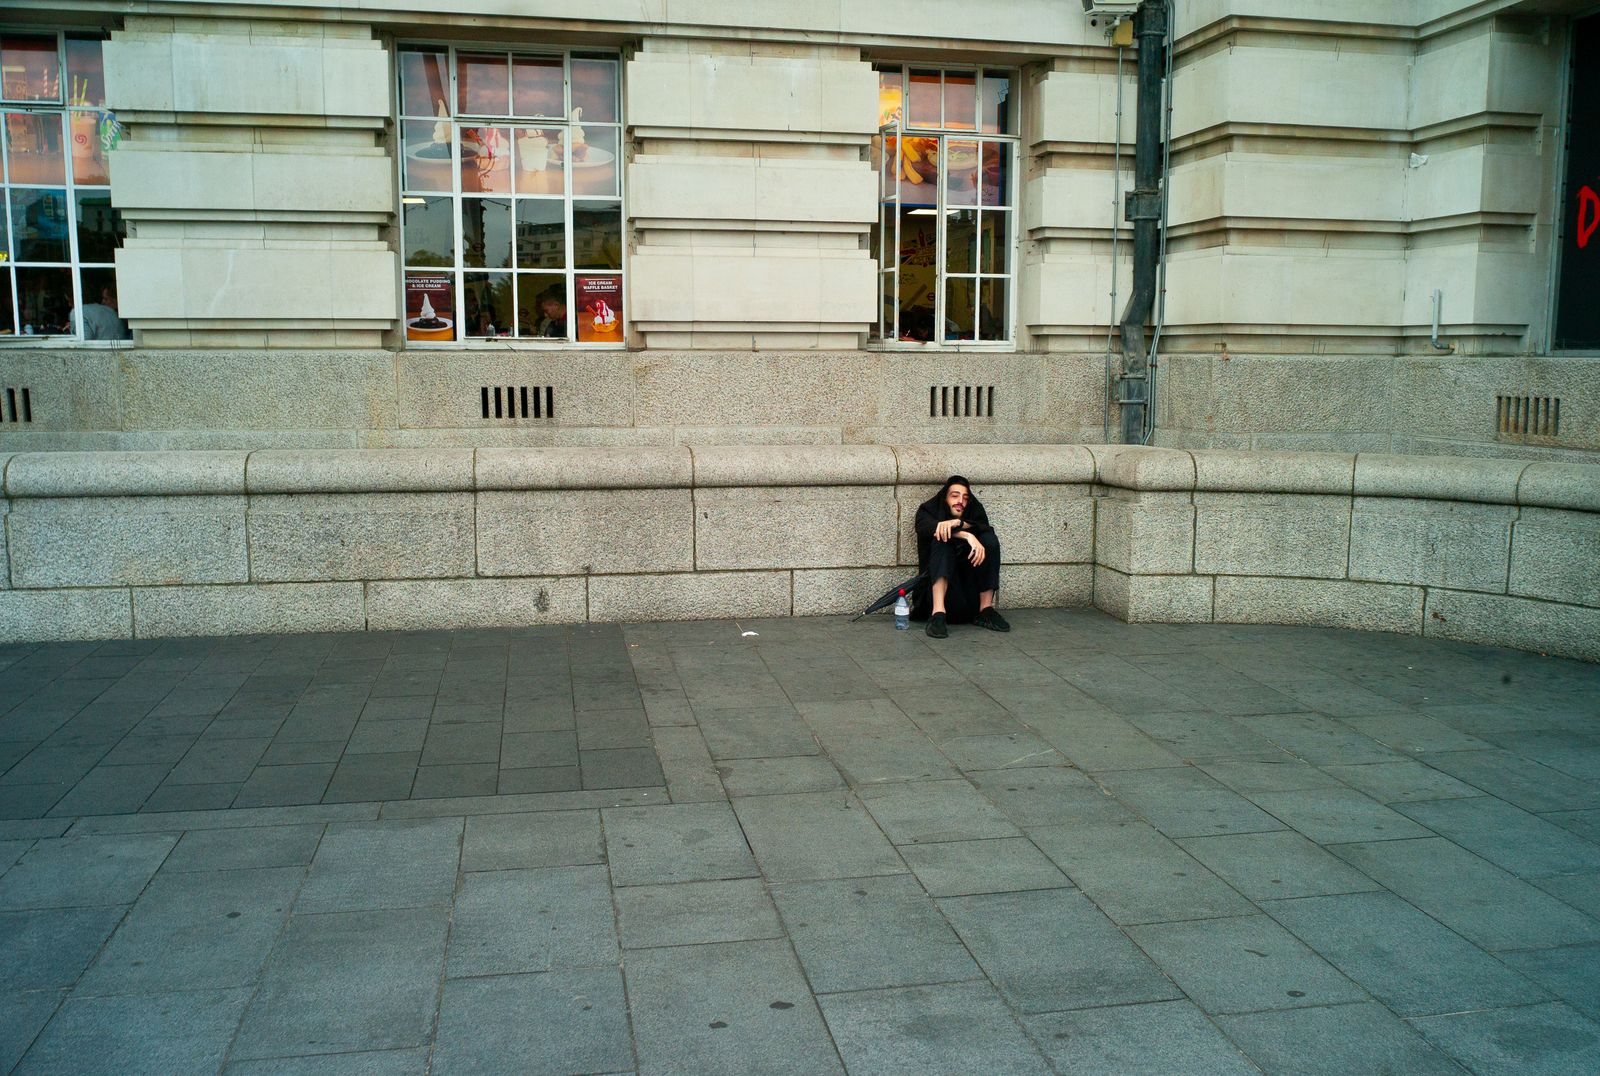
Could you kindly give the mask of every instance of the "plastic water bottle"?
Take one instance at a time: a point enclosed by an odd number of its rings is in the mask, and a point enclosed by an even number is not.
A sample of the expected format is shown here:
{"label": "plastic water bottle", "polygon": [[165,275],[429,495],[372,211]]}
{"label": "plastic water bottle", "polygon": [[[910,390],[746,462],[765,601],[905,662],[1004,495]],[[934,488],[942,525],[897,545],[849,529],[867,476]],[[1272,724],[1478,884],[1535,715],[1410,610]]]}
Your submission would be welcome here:
{"label": "plastic water bottle", "polygon": [[900,631],[909,630],[909,619],[910,609],[904,590],[899,595],[894,607],[894,615],[895,629]]}

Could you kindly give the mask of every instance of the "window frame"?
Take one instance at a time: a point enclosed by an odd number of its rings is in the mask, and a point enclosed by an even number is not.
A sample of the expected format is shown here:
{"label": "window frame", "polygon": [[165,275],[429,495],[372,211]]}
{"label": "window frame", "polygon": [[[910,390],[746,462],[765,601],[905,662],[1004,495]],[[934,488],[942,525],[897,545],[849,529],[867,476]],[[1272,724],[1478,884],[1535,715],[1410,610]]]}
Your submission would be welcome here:
{"label": "window frame", "polygon": [[[9,278],[11,333],[0,332],[0,348],[133,348],[135,340],[84,340],[81,313],[84,303],[82,274],[86,270],[117,272],[114,261],[84,263],[79,248],[79,193],[103,192],[110,203],[109,173],[105,184],[77,182],[73,172],[71,117],[79,113],[116,116],[107,105],[73,105],[70,93],[60,94],[55,101],[12,101],[4,99],[0,88],[0,227],[6,255],[0,268]],[[61,191],[64,195],[67,225],[67,261],[20,261],[11,221],[11,192],[18,190]],[[6,117],[10,115],[55,116],[61,124],[63,183],[14,183],[10,173],[10,141]],[[77,317],[73,331],[24,334],[20,290],[15,282],[19,269],[67,269],[71,283],[71,314]],[[55,36],[58,91],[67,85],[68,71],[67,40],[94,40],[103,47],[107,39],[103,31],[90,29],[51,29],[0,23],[0,35]],[[114,249],[121,249],[122,235]]]}
{"label": "window frame", "polygon": [[[961,352],[1012,352],[1018,348],[1018,274],[1020,259],[1020,219],[1022,118],[1021,113],[1021,71],[1014,67],[979,64],[921,63],[914,60],[882,60],[871,63],[875,77],[898,69],[901,82],[901,107],[896,117],[880,126],[874,142],[878,155],[875,204],[878,248],[871,250],[875,265],[875,327],[869,328],[866,346],[869,350]],[[935,213],[936,224],[934,324],[941,338],[928,341],[902,340],[898,331],[900,302],[898,286],[901,182],[896,161],[892,197],[887,193],[883,158],[892,128],[898,138],[938,138],[939,144]],[[978,143],[980,177],[983,144],[993,142],[1007,145],[1006,171],[1009,197],[1003,207],[982,207],[980,195],[974,207],[947,205],[948,181],[946,144],[951,141]],[[976,339],[981,330],[975,320],[972,340],[942,340],[949,279],[973,280],[974,291],[981,291],[983,280],[1003,280],[1006,289],[1005,308],[1007,331],[1004,340]],[[981,225],[975,226],[973,273],[948,273],[947,228],[951,211],[968,208],[1006,212],[1010,225],[1005,244],[1005,273],[986,273],[982,271]],[[915,126],[907,122],[912,72],[936,71],[940,72],[940,127]],[[943,79],[949,72],[974,76],[974,120],[972,129],[945,127]],[[987,72],[1009,79],[1010,132],[989,134],[982,130],[983,78]],[[884,259],[887,231],[882,224],[885,206],[894,205],[895,266],[887,268]],[[895,332],[886,332],[884,320],[886,276],[895,276]],[[975,294],[975,304],[981,311],[981,300]]]}
{"label": "window frame", "polygon": [[[392,45],[395,137],[396,229],[399,272],[397,283],[401,349],[410,350],[627,350],[630,296],[627,270],[628,222],[626,214],[626,181],[625,58],[621,50],[575,46],[510,45],[505,42],[398,38]],[[617,181],[615,195],[583,195],[574,191],[571,154],[563,153],[561,195],[529,195],[515,191],[515,159],[510,189],[502,195],[462,192],[460,129],[474,127],[561,129],[564,139],[570,130],[572,105],[572,60],[603,60],[616,64],[616,120],[584,122],[582,127],[616,132],[615,166]],[[567,299],[568,333],[566,339],[516,336],[470,337],[463,332],[467,273],[509,274],[516,289],[519,276],[561,275]],[[508,57],[508,79],[512,78],[517,58],[558,59],[562,62],[564,112],[560,119],[469,114],[460,111],[459,55],[496,54]],[[521,269],[516,266],[517,205],[522,199],[561,203],[567,258],[563,269]],[[507,201],[511,204],[512,265],[499,269],[470,267],[465,264],[464,200],[476,197]],[[408,266],[404,211],[410,198],[444,198],[452,205],[454,241],[450,266]],[[427,272],[452,277],[456,340],[416,340],[407,338],[407,276]],[[406,185],[406,125],[425,121],[451,124],[450,191],[409,191]],[[446,59],[450,116],[415,117],[406,113],[401,55],[416,50],[442,52]],[[579,269],[574,224],[576,203],[597,201],[616,204],[619,222],[619,269]],[[617,278],[621,292],[620,333],[617,341],[581,341],[577,339],[576,281],[579,276],[605,276]],[[512,325],[517,324],[516,293],[513,289]]]}

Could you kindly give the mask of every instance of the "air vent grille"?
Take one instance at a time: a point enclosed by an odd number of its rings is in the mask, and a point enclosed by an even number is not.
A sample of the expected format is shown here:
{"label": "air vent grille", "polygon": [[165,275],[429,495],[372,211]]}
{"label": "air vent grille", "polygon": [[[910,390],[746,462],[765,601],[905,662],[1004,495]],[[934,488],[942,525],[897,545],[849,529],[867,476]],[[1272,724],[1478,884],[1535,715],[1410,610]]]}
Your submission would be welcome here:
{"label": "air vent grille", "polygon": [[995,390],[993,386],[971,385],[932,385],[929,390],[929,409],[929,418],[995,418]]}
{"label": "air vent grille", "polygon": [[1560,436],[1561,402],[1560,397],[1525,395],[1497,395],[1496,400],[1496,431],[1500,437],[1531,437],[1552,438]]}
{"label": "air vent grille", "polygon": [[29,424],[33,422],[33,413],[31,395],[29,388],[5,387],[3,396],[0,400],[0,422],[7,424]]}
{"label": "air vent grille", "polygon": [[519,421],[528,419],[549,420],[554,416],[554,386],[532,386],[524,385],[480,387],[480,405],[482,418],[486,420]]}

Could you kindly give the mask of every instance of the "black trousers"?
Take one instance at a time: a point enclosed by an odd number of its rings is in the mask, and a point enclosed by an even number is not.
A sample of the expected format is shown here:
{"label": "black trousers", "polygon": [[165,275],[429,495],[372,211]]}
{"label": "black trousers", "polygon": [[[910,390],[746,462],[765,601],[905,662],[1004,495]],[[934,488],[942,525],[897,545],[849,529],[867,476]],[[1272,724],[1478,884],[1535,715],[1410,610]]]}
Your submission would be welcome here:
{"label": "black trousers", "polygon": [[949,584],[945,597],[947,619],[949,623],[969,623],[977,616],[981,592],[998,590],[1001,559],[1000,543],[994,531],[978,536],[986,555],[981,566],[973,566],[970,561],[971,545],[965,538],[956,537],[949,541],[934,540],[930,546],[927,583],[919,589],[918,620],[931,614],[931,589],[933,581],[947,579]]}

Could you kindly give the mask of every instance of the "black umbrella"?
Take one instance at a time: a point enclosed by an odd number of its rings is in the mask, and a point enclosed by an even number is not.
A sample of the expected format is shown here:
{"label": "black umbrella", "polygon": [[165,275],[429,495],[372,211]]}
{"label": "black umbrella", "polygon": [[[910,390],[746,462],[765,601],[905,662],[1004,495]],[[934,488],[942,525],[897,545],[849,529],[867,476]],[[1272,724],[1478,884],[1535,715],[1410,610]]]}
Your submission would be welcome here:
{"label": "black umbrella", "polygon": [[852,623],[861,619],[867,615],[893,604],[899,596],[904,595],[909,597],[916,587],[926,581],[926,573],[920,573],[895,587],[890,588],[885,594],[870,605],[860,614],[853,618]]}

